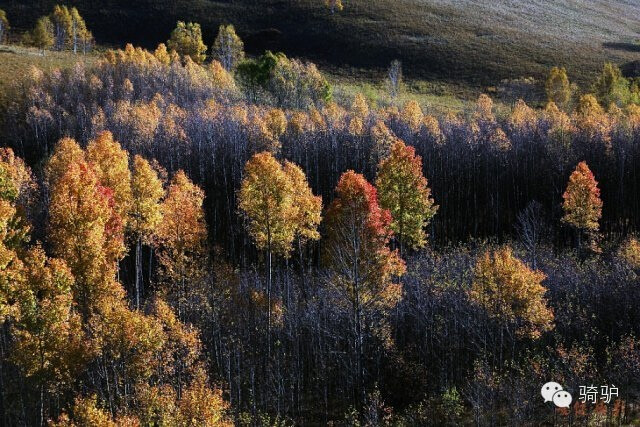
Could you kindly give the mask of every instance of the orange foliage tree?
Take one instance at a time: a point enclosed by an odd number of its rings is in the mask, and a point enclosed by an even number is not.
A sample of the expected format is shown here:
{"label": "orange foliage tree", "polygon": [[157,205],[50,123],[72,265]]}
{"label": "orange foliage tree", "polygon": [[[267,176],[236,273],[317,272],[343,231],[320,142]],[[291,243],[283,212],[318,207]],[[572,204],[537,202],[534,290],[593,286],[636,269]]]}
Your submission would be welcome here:
{"label": "orange foliage tree", "polygon": [[564,200],[563,205],[564,215],[561,220],[573,227],[578,231],[579,243],[580,247],[580,236],[584,233],[595,233],[599,228],[599,219],[601,218],[603,202],[600,198],[600,190],[593,174],[586,163],[582,161],[578,165],[570,177],[566,190],[563,195]]}
{"label": "orange foliage tree", "polygon": [[114,209],[122,222],[122,226],[126,227],[129,216],[130,205],[132,201],[131,178],[131,173],[129,169],[129,155],[113,137],[112,133],[108,131],[103,131],[93,140],[89,142],[86,151],[87,160],[91,163],[101,185],[110,188],[113,194]]}
{"label": "orange foliage tree", "polygon": [[392,278],[403,274],[405,270],[404,263],[397,253],[388,249],[388,242],[393,233],[391,227],[391,213],[379,207],[376,189],[361,175],[348,170],[341,177],[336,188],[337,196],[327,210],[326,219],[328,236],[325,247],[325,257],[328,267],[333,272],[332,281],[346,300],[352,316],[359,396],[363,398],[363,340],[366,327],[365,314],[371,310],[384,312],[396,304],[401,294],[400,285],[392,284]]}
{"label": "orange foliage tree", "polygon": [[49,237],[56,255],[65,260],[76,280],[74,294],[85,321],[102,298],[120,293],[120,286],[114,286],[114,281],[117,271],[117,263],[124,255],[124,246],[122,220],[116,211],[113,190],[101,184],[92,166],[83,159],[84,155],[77,151],[73,141],[63,140],[58,146],[47,167],[51,194],[49,210]]}

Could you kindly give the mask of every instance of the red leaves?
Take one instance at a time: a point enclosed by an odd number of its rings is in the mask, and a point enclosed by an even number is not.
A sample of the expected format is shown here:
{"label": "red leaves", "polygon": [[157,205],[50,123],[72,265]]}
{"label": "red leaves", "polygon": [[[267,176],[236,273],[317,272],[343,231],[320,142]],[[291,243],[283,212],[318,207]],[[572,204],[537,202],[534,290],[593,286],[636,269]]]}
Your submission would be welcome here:
{"label": "red leaves", "polygon": [[366,181],[363,176],[350,170],[343,174],[336,188],[337,195],[327,212],[327,243],[326,248],[327,260],[334,271],[342,279],[337,281],[342,283],[349,297],[364,304],[371,302],[389,306],[394,305],[397,299],[389,300],[385,296],[398,295],[398,292],[386,292],[387,288],[392,285],[391,281],[393,277],[404,273],[405,269],[404,263],[395,250],[391,251],[387,245],[393,233],[391,229],[391,213],[379,206],[376,188]]}
{"label": "red leaves", "polygon": [[372,236],[383,238],[385,244],[393,233],[389,227],[392,219],[390,211],[380,208],[378,202],[377,189],[371,185],[362,175],[350,170],[342,175],[336,188],[337,197],[328,209],[327,217],[337,217],[349,213],[360,219]]}

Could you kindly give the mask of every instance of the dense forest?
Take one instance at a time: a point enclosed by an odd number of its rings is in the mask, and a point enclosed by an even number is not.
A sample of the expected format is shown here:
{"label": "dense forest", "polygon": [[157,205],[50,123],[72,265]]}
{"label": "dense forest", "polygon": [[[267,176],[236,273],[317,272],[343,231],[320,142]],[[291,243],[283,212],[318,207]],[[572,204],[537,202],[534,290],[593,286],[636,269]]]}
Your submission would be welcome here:
{"label": "dense forest", "polygon": [[[334,102],[330,83],[314,64],[269,51],[247,59],[233,25],[223,25],[209,50],[198,24],[179,22],[168,41],[151,51],[131,46],[103,52],[97,62],[48,71],[32,68],[13,86],[0,119],[0,425],[102,426],[335,425],[359,426],[632,424],[640,418],[640,239],[640,175],[640,92],[638,82],[624,77],[617,66],[608,62],[588,89],[571,84],[565,68],[550,68],[545,87],[547,105],[535,109],[521,100],[498,112],[487,94],[465,111],[435,115],[416,101],[396,102],[402,87],[402,64],[395,60],[388,69],[389,102],[379,102],[359,93],[345,106]],[[57,8],[51,16],[41,18],[24,41],[40,48],[89,53],[94,39],[76,9]],[[540,387],[551,380],[560,383],[575,396],[570,408],[557,408],[540,397]],[[581,386],[615,386],[620,392],[612,402],[578,400]]]}

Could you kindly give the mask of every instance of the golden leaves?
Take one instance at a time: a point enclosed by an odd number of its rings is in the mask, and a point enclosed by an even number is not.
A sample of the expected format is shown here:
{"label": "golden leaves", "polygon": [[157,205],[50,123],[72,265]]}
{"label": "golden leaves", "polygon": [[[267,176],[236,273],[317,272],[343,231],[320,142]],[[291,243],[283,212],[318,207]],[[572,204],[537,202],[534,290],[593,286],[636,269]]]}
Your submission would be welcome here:
{"label": "golden leaves", "polygon": [[238,196],[239,209],[247,219],[249,232],[259,250],[270,250],[277,254],[288,257],[291,250],[291,245],[296,235],[303,240],[309,239],[318,240],[317,226],[320,222],[321,200],[313,195],[302,170],[293,163],[287,162],[282,166],[268,151],[254,155],[245,166],[245,175]]}
{"label": "golden leaves", "polygon": [[544,296],[546,289],[541,285],[546,276],[541,272],[532,270],[514,256],[510,247],[505,246],[494,251],[487,251],[478,259],[474,271],[474,280],[469,295],[472,300],[486,310],[490,317],[497,319],[506,325],[515,324],[516,334],[537,338],[544,332],[553,329],[553,312],[547,306]]}

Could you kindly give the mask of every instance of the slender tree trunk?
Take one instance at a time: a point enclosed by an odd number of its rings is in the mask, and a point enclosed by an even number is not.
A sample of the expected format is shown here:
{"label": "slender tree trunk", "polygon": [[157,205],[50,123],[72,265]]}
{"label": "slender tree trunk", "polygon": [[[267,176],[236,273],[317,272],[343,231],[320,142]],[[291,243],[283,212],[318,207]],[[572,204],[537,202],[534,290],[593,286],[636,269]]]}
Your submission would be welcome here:
{"label": "slender tree trunk", "polygon": [[135,306],[138,311],[140,307],[140,300],[141,288],[143,284],[142,265],[142,243],[141,238],[138,238],[136,243],[135,266]]}
{"label": "slender tree trunk", "polygon": [[39,425],[42,426],[44,425],[44,386],[43,382],[41,382],[40,387],[40,395],[39,416]]}
{"label": "slender tree trunk", "polygon": [[271,239],[269,231],[267,254],[267,289],[268,309],[267,307],[268,315],[268,328],[267,332],[268,352],[268,359],[271,360],[271,303],[272,281],[272,258]]}

